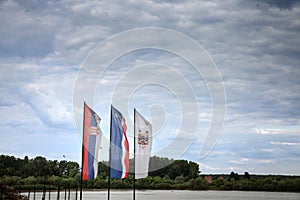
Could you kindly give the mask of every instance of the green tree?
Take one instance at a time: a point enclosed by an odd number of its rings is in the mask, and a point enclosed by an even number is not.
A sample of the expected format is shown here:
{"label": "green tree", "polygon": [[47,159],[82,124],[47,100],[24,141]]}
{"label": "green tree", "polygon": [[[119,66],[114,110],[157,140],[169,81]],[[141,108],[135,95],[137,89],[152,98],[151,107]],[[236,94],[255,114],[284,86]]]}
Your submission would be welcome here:
{"label": "green tree", "polygon": [[46,158],[45,158],[41,156],[36,156],[38,157],[34,158],[32,162],[30,162],[31,173],[29,173],[36,177],[41,176],[45,176],[49,174],[49,167],[48,167]]}
{"label": "green tree", "polygon": [[74,177],[75,175],[79,173],[79,167],[78,163],[70,161],[68,163],[67,161],[66,171],[66,175],[70,177]]}
{"label": "green tree", "polygon": [[175,182],[179,183],[183,183],[184,182],[184,178],[181,174],[181,176],[177,176],[175,179]]}
{"label": "green tree", "polygon": [[234,181],[232,181],[224,180],[224,184],[223,187],[219,188],[221,189],[226,190],[232,190],[232,186]]}
{"label": "green tree", "polygon": [[191,179],[189,182],[189,189],[194,190],[204,190],[208,189],[208,182],[204,179],[200,177],[199,177],[195,179]]}
{"label": "green tree", "polygon": [[99,162],[98,165],[98,174],[103,178],[108,177],[108,172],[109,170],[108,163],[103,161],[101,162]]}
{"label": "green tree", "polygon": [[229,176],[228,180],[231,181],[229,180],[234,180],[235,175],[236,174],[232,171]]}
{"label": "green tree", "polygon": [[192,178],[197,178],[199,173],[199,164],[190,161],[189,164],[189,177]]}
{"label": "green tree", "polygon": [[250,179],[250,176],[248,172],[245,172],[244,175],[244,179]]}
{"label": "green tree", "polygon": [[59,163],[57,160],[51,161],[50,159],[47,163],[49,170],[49,175],[59,176],[60,175],[59,168]]}

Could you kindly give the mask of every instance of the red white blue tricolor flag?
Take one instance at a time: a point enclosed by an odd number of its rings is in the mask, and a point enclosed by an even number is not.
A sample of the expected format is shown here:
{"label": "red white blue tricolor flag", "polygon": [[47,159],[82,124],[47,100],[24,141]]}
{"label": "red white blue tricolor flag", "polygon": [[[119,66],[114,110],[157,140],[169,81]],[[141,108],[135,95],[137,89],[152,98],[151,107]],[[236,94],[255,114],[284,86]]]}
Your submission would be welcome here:
{"label": "red white blue tricolor flag", "polygon": [[143,117],[140,113],[135,110],[134,109],[135,121],[135,155],[134,153],[135,161],[135,179],[145,178],[148,176],[149,162],[152,146],[152,124]]}
{"label": "red white blue tricolor flag", "polygon": [[83,138],[83,142],[82,163],[82,180],[85,180],[92,179],[96,178],[98,171],[98,151],[100,147],[101,142],[102,132],[99,125],[100,123],[101,119],[92,109],[91,110],[85,102],[84,104],[84,111]]}
{"label": "red white blue tricolor flag", "polygon": [[129,145],[126,134],[127,128],[126,124],[125,119],[121,113],[116,109],[112,106],[111,109],[111,131],[110,142],[111,140],[110,147],[110,178],[128,178],[129,166]]}

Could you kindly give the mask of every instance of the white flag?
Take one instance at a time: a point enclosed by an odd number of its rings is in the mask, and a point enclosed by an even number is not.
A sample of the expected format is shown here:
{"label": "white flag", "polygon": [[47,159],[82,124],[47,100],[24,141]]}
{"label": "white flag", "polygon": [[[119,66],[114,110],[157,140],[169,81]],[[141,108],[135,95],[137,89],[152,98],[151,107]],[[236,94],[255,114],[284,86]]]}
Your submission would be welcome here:
{"label": "white flag", "polygon": [[151,123],[146,120],[142,115],[135,110],[135,162],[135,177],[136,179],[145,178],[148,176],[149,162],[152,145],[152,127]]}

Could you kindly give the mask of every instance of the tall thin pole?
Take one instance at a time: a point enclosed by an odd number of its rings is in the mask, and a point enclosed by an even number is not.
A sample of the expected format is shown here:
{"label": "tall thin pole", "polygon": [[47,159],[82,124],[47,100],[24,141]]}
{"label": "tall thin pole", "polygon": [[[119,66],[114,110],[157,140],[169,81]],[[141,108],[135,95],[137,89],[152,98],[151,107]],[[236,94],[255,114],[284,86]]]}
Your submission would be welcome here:
{"label": "tall thin pole", "polygon": [[111,110],[110,125],[110,136],[109,151],[109,158],[108,165],[109,163],[108,171],[109,169],[108,174],[108,200],[110,200],[110,174],[111,158],[111,143],[112,127],[112,116],[113,118],[112,113],[112,104],[111,106]]}
{"label": "tall thin pole", "polygon": [[60,186],[58,184],[57,196],[57,200],[61,199],[60,198]]}
{"label": "tall thin pole", "polygon": [[84,111],[83,120],[83,130],[82,145],[82,155],[81,159],[82,157],[81,168],[81,174],[80,189],[80,200],[82,200],[82,196],[83,182],[82,178],[83,172],[83,164],[84,148],[84,134],[85,118],[85,106],[86,108],[85,104],[86,104],[84,101],[84,108],[83,113]]}
{"label": "tall thin pole", "polygon": [[136,109],[134,109],[134,157],[133,172],[133,200],[135,200],[135,155],[136,151],[135,153],[136,149],[136,132],[135,134],[136,130],[135,132],[136,126],[136,121],[135,119]]}

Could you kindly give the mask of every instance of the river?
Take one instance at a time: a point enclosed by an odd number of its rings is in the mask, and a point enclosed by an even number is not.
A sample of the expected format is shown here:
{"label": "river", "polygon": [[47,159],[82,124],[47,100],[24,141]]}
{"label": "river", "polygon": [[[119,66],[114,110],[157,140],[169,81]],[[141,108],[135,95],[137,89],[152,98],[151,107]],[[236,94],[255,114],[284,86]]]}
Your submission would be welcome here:
{"label": "river", "polygon": [[[136,190],[136,200],[157,200],[155,199],[164,200],[183,200],[181,199],[190,200],[226,200],[256,200],[260,199],[269,200],[300,200],[300,193],[273,192],[262,192],[230,191],[199,191],[177,190]],[[83,200],[107,200],[107,191],[100,190],[102,191],[83,191]],[[131,200],[133,193],[131,190],[111,190],[110,200]],[[76,196],[74,191],[70,193],[70,199],[67,191],[66,195],[65,197],[65,192],[60,192],[60,200],[75,200]],[[52,192],[50,196],[50,200],[57,200],[57,192]],[[37,200],[42,200],[42,193],[37,191],[35,198]],[[30,200],[34,199],[33,192],[30,195]],[[47,192],[45,200],[49,200],[49,194]],[[76,198],[79,200],[79,191]],[[27,196],[27,193],[22,193]]]}

